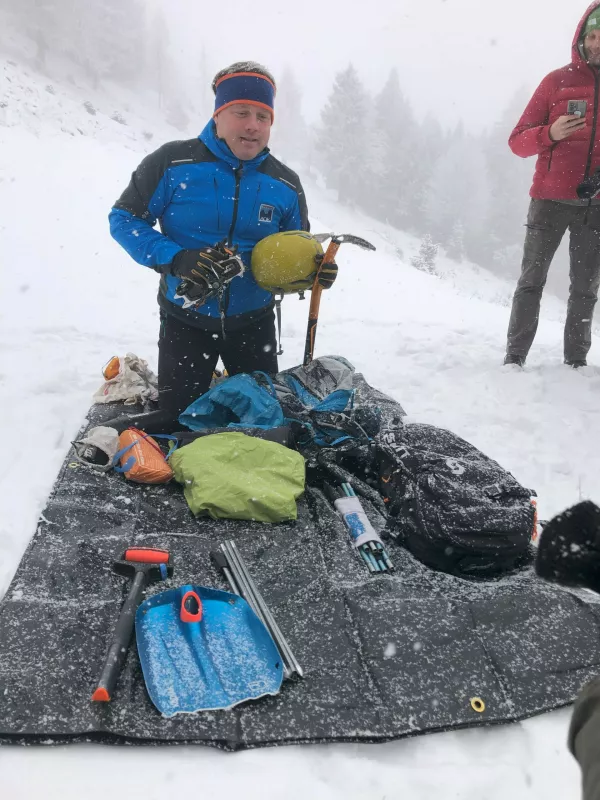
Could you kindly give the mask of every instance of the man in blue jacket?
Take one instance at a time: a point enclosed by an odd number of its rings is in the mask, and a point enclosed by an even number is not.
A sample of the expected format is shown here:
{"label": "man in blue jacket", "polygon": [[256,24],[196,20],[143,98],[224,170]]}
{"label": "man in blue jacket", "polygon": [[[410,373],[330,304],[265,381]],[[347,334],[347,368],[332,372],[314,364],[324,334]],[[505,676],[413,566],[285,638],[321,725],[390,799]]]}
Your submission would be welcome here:
{"label": "man in blue jacket", "polygon": [[[160,316],[158,375],[161,408],[174,417],[208,389],[219,355],[230,374],[258,370],[277,373],[277,361],[273,295],[256,284],[249,265],[254,244],[272,233],[291,230],[310,230],[305,196],[298,176],[271,155],[267,147],[274,118],[275,80],[265,68],[253,62],[238,62],[219,72],[214,79],[215,109],[213,117],[197,139],[167,143],[144,159],[109,215],[111,234],[135,261],[161,273],[159,294]],[[335,272],[324,280],[328,287],[335,278]]]}

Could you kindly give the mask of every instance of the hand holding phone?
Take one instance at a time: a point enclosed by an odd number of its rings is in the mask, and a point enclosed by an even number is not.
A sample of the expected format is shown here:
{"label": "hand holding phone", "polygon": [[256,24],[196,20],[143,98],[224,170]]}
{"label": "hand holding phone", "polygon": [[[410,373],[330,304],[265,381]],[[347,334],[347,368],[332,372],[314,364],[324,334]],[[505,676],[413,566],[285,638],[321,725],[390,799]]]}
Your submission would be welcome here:
{"label": "hand holding phone", "polygon": [[567,114],[575,116],[579,118],[583,118],[586,114],[587,110],[587,101],[569,100],[567,107]]}
{"label": "hand holding phone", "polygon": [[582,129],[586,125],[585,116],[587,109],[587,105],[586,101],[569,101],[567,109],[568,114],[560,116],[551,126],[549,132],[550,139],[554,142],[558,142],[567,138],[577,131]]}

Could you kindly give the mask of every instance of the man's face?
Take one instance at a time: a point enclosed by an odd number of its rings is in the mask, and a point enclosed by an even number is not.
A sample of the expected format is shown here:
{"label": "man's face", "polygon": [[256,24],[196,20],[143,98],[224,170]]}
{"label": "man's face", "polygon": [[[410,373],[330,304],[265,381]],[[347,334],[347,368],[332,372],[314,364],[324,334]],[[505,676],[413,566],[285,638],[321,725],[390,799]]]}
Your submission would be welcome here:
{"label": "man's face", "polygon": [[235,156],[242,160],[251,160],[261,152],[267,145],[270,137],[272,118],[268,110],[251,104],[235,103],[219,112],[215,118],[217,136],[225,141]]}
{"label": "man's face", "polygon": [[589,64],[593,66],[600,67],[600,30],[593,30],[584,37],[584,47],[586,58]]}

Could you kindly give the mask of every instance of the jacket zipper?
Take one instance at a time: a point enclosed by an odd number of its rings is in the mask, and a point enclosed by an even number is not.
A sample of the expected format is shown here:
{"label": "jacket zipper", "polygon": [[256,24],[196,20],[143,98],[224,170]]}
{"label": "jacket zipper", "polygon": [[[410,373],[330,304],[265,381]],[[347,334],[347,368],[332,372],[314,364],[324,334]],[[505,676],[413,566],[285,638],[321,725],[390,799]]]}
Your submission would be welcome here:
{"label": "jacket zipper", "polygon": [[[241,161],[237,168],[234,168],[235,184],[234,200],[233,209],[232,220],[227,240],[228,247],[233,247],[233,242],[234,230],[236,225],[238,212],[241,177],[243,169]],[[223,307],[222,305],[223,314],[226,315],[230,300],[230,284],[228,284],[223,299]]]}
{"label": "jacket zipper", "polygon": [[550,171],[554,153],[555,145],[553,145],[551,149],[550,154],[547,170],[549,173]]}
{"label": "jacket zipper", "polygon": [[597,68],[595,71],[595,92],[594,94],[593,121],[590,145],[584,178],[585,181],[589,176],[593,156],[593,152],[595,144],[595,140],[597,124],[598,101],[600,85],[600,78]]}
{"label": "jacket zipper", "polygon": [[233,239],[234,231],[237,219],[240,189],[240,177],[244,166],[240,162],[239,166],[234,169],[235,183],[234,203],[233,208],[232,220],[229,232],[227,243],[230,247],[233,245]]}

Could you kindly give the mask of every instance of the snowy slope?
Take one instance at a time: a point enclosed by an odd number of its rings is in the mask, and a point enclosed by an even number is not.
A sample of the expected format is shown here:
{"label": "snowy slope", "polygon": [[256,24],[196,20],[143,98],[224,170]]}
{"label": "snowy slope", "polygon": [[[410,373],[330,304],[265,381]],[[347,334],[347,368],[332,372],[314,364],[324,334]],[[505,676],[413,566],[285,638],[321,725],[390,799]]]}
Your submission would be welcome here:
{"label": "snowy slope", "polygon": [[[155,299],[158,276],[132,263],[110,238],[105,216],[145,151],[179,135],[148,116],[129,114],[127,127],[110,119],[116,108],[108,102],[94,116],[82,105],[87,98],[63,86],[47,90],[48,81],[0,61],[0,74],[10,77],[4,99],[0,97],[0,261],[3,308],[0,318],[0,431],[5,457],[0,464],[0,597],[9,584],[58,469],[101,380],[100,367],[113,355],[132,350],[155,364],[158,317]],[[600,370],[593,366],[575,373],[561,364],[561,304],[548,297],[536,343],[525,372],[501,367],[511,286],[472,266],[441,262],[448,277],[442,280],[414,270],[409,262],[419,243],[380,223],[340,207],[310,179],[305,180],[314,231],[352,232],[371,240],[379,250],[371,255],[345,245],[339,253],[340,277],[334,289],[323,298],[316,354],[341,353],[355,363],[371,383],[400,400],[413,419],[447,427],[462,435],[510,469],[520,481],[538,492],[541,515],[546,518],[584,496],[600,500]],[[17,800],[122,797],[151,799],[191,790],[205,797],[368,798],[517,798],[578,797],[578,773],[565,747],[568,710],[513,726],[446,734],[378,746],[326,746],[249,752],[231,756],[198,748],[132,749],[77,747],[54,749],[0,749],[1,796]],[[289,297],[284,304],[284,367],[300,362],[309,304]],[[591,356],[600,362],[598,338]]]}

